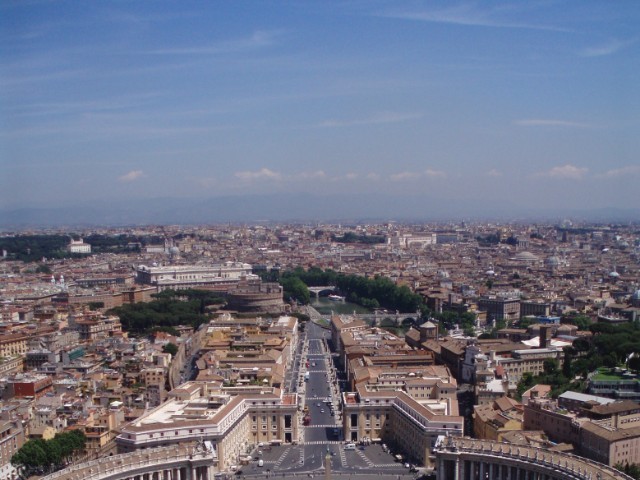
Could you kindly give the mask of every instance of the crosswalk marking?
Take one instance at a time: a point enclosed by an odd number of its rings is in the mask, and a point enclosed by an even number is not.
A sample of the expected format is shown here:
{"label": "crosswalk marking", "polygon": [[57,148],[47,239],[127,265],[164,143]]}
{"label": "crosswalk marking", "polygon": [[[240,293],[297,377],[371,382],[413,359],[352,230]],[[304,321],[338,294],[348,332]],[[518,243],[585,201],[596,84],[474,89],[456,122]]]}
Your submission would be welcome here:
{"label": "crosswalk marking", "polygon": [[274,467],[277,468],[281,465],[284,459],[289,452],[291,448],[291,446],[288,446],[284,451],[282,454],[275,463]]}
{"label": "crosswalk marking", "polygon": [[322,445],[329,444],[338,445],[343,444],[343,442],[338,440],[334,441],[330,441],[320,440],[321,441],[317,441],[303,442],[298,444],[301,445]]}
{"label": "crosswalk marking", "polygon": [[356,454],[366,463],[368,467],[373,467],[373,462],[365,455],[359,450],[355,450]]}

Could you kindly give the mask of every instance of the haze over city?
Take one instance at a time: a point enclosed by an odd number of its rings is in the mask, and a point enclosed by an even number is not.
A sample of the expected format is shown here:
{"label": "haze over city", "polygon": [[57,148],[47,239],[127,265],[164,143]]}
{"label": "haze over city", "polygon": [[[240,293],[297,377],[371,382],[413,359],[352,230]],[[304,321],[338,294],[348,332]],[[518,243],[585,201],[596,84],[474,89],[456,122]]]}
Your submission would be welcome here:
{"label": "haze over city", "polygon": [[[110,221],[172,221],[171,204],[188,212],[210,212],[189,220],[229,220],[209,213],[221,204],[240,219],[299,218],[306,214],[322,218],[465,215],[525,215],[617,210],[632,219],[638,219],[640,168],[640,94],[638,29],[640,10],[636,1],[440,2],[93,2],[5,1],[0,6],[0,100],[3,106],[0,127],[0,215],[9,224],[24,219],[64,222],[81,212],[99,222],[111,208]],[[331,197],[342,194],[350,209],[347,215]]]}

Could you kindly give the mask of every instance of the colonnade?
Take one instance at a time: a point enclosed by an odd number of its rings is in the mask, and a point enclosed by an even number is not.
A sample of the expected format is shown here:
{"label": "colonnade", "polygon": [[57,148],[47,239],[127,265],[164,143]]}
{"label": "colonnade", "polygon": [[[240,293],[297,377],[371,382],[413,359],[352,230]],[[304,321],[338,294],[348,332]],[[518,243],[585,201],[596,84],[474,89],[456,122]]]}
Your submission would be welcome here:
{"label": "colonnade", "polygon": [[585,477],[571,476],[566,472],[553,472],[537,471],[535,465],[522,466],[504,464],[492,462],[476,460],[464,460],[460,459],[452,460],[448,460],[440,457],[438,461],[437,476],[437,480],[564,480],[572,478],[577,479]]}
{"label": "colonnade", "polygon": [[136,474],[128,476],[123,476],[119,477],[119,480],[213,480],[215,472],[213,468],[206,466],[188,466],[164,469]]}
{"label": "colonnade", "polygon": [[206,449],[203,445],[183,444],[136,451],[124,454],[112,456],[74,465],[46,476],[41,480],[214,480],[215,475],[218,471],[218,460],[214,451]]}
{"label": "colonnade", "polygon": [[633,480],[629,476],[607,465],[602,464],[577,456],[535,447],[515,445],[485,440],[448,437],[436,447],[436,470],[437,480]]}

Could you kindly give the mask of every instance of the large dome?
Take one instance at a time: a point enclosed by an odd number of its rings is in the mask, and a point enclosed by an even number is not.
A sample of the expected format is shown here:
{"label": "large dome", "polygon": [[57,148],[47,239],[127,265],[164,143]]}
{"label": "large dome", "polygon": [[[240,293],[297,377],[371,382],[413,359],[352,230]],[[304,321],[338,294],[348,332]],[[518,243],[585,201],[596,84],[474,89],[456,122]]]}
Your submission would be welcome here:
{"label": "large dome", "polygon": [[524,252],[520,252],[515,256],[515,260],[521,262],[535,262],[539,260],[539,258],[535,255],[530,252],[526,251],[522,251]]}
{"label": "large dome", "polygon": [[545,264],[550,267],[557,267],[560,263],[560,262],[559,258],[555,256],[550,256],[552,257],[548,257],[545,261]]}

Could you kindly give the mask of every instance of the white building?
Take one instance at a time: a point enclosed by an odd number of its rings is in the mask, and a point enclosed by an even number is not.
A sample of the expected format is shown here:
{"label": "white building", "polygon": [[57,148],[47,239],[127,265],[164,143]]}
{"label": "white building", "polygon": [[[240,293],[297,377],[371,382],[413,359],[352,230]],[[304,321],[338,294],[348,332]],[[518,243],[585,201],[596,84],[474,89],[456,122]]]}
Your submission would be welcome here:
{"label": "white building", "polygon": [[225,290],[243,280],[259,280],[258,276],[252,273],[252,266],[246,263],[229,261],[221,264],[205,265],[182,265],[149,267],[141,264],[136,271],[136,283],[157,286],[158,290],[172,289],[176,290],[203,287],[213,288],[217,290]]}
{"label": "white building", "polygon": [[68,246],[69,253],[75,253],[86,254],[91,253],[91,245],[84,242],[82,238],[76,241],[73,238]]}

